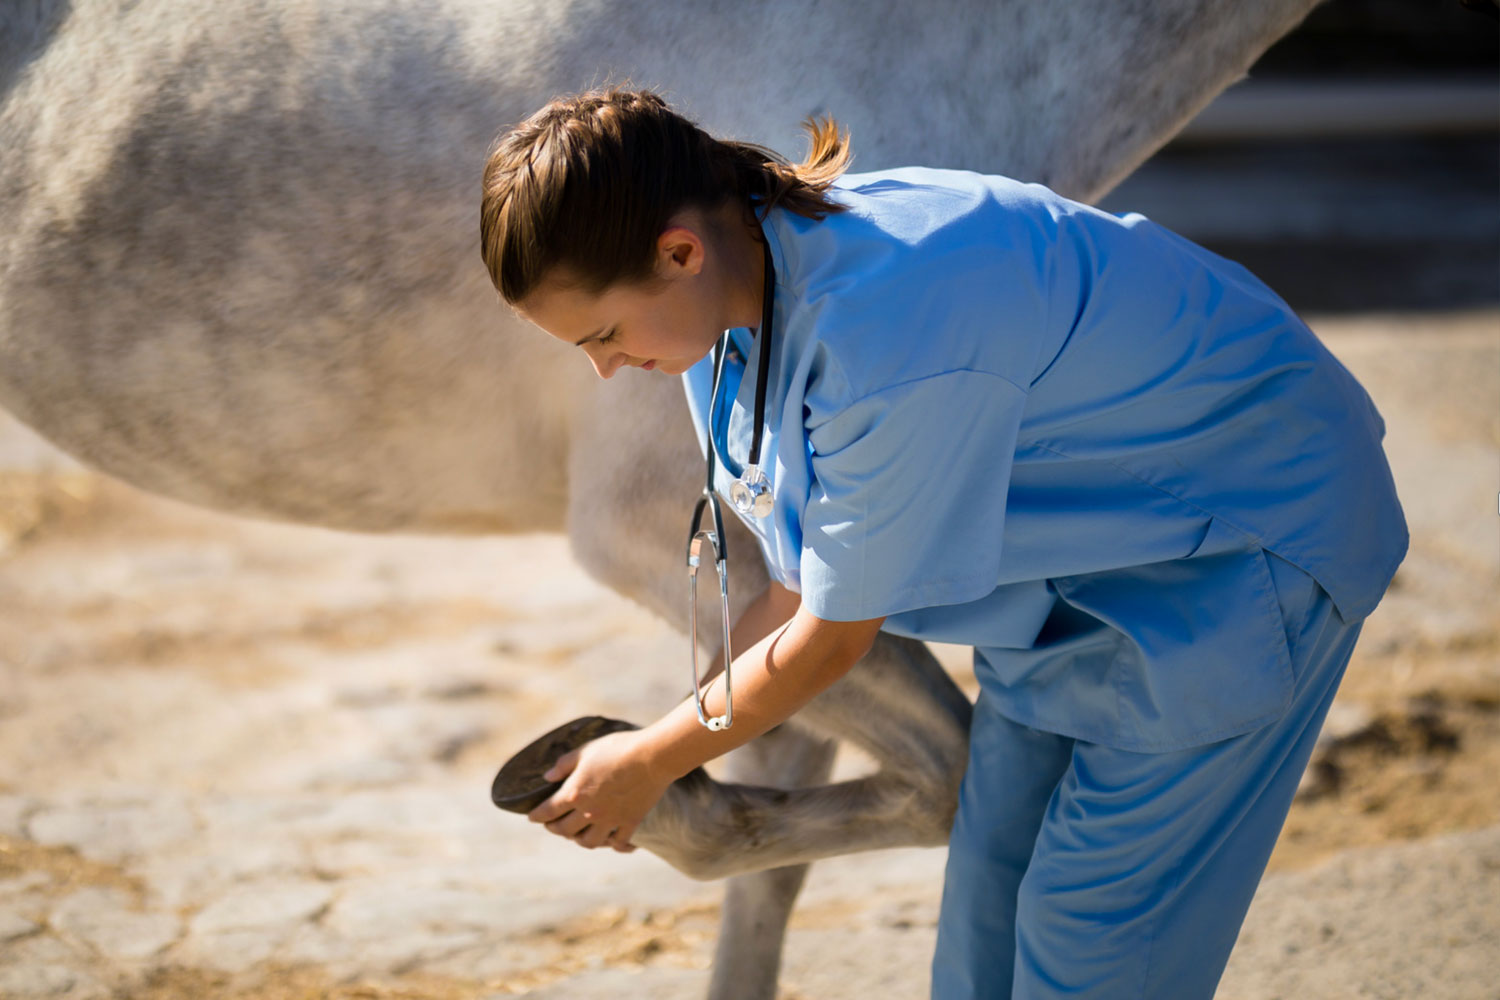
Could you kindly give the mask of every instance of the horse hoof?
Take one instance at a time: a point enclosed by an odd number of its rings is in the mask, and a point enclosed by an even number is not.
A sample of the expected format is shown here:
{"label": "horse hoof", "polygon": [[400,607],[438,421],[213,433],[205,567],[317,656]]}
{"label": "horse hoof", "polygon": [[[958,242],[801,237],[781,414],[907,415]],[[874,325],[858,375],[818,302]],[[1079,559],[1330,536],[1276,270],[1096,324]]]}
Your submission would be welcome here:
{"label": "horse hoof", "polygon": [[585,743],[614,732],[637,729],[635,725],[624,721],[597,716],[589,716],[573,720],[543,735],[514,755],[501,767],[492,784],[491,800],[498,808],[521,814],[528,813],[554,794],[562,785],[562,781],[547,781],[542,777],[561,756]]}

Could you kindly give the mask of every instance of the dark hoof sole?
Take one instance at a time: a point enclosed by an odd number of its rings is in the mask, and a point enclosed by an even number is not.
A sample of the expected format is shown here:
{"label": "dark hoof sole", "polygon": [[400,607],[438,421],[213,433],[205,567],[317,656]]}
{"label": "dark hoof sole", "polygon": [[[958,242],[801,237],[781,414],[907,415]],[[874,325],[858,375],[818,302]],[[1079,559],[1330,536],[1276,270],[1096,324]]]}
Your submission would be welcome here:
{"label": "dark hoof sole", "polygon": [[537,739],[513,756],[501,767],[492,784],[491,797],[494,804],[501,809],[525,815],[561,788],[562,782],[545,780],[542,776],[564,754],[590,741],[611,733],[639,728],[631,723],[599,716],[590,716],[576,719],[557,728]]}

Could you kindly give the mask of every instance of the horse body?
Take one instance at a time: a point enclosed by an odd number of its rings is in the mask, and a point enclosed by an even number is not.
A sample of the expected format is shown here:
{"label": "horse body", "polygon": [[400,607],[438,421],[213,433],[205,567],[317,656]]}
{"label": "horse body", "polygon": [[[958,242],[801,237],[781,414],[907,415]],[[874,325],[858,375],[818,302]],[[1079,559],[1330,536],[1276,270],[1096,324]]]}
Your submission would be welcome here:
{"label": "horse body", "polygon": [[[229,511],[364,531],[474,532],[565,529],[581,563],[603,581],[684,629],[681,535],[702,467],[677,379],[633,372],[601,384],[580,355],[526,327],[499,304],[477,257],[478,174],[493,136],[556,94],[616,80],[655,86],[708,129],[796,153],[798,120],[827,112],[851,129],[858,170],[917,163],[1004,173],[1092,201],[1142,161],[1310,9],[1314,0],[1227,5],[1198,0],[1038,4],[1017,0],[727,2],[629,5],[593,0],[436,0],[420,4],[294,0],[207,6],[166,0],[12,0],[0,13],[0,373],[0,404],[78,458],[146,489]],[[741,754],[737,773],[763,784],[818,785],[829,773],[828,736],[859,741],[882,765],[872,778],[768,799],[760,789],[713,786],[669,796],[637,839],[696,876],[733,878],[711,994],[720,998],[773,996],[781,935],[807,860],[849,850],[944,840],[964,762],[968,705],[921,645],[883,637],[863,663],[790,724]],[[739,608],[765,584],[765,568],[741,555],[733,588]],[[738,554],[754,551],[747,532],[729,526]]]}
{"label": "horse body", "polygon": [[[1199,2],[1045,5],[1016,2],[711,4],[689,20],[673,5],[452,0],[420,5],[293,0],[207,7],[164,1],[38,0],[12,8],[0,42],[0,215],[0,403],[69,452],[146,489],[233,511],[360,530],[481,531],[560,528],[578,402],[592,392],[585,367],[498,307],[476,258],[477,177],[488,142],[551,95],[609,78],[661,86],[710,129],[794,150],[796,121],[810,112],[830,112],[851,127],[860,169],[919,162],[1008,173],[1090,200],[1140,161],[1305,11],[1307,0],[1286,0],[1252,13]],[[669,433],[684,426],[675,385],[660,379],[642,423]]]}

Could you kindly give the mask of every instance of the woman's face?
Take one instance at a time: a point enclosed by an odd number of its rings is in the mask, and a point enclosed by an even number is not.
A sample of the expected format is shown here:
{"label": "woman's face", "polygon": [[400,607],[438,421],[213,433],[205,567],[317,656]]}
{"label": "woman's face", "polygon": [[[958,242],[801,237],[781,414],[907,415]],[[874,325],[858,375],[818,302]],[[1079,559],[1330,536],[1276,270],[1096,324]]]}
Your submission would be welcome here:
{"label": "woman's face", "polygon": [[675,219],[658,240],[655,281],[612,285],[597,295],[551,275],[517,307],[521,315],[554,337],[584,350],[601,378],[609,378],[624,365],[680,375],[707,355],[726,328],[750,324],[734,321],[736,305],[742,298],[733,266],[735,248],[717,234],[710,220],[696,211]]}

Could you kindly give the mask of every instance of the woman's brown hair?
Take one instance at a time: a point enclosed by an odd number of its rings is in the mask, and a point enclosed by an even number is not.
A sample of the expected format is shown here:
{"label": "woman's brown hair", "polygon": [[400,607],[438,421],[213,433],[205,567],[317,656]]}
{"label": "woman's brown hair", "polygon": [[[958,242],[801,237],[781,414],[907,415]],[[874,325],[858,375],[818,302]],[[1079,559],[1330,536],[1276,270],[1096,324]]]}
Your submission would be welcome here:
{"label": "woman's brown hair", "polygon": [[674,213],[687,207],[712,208],[732,199],[765,213],[777,206],[816,220],[844,208],[827,197],[827,189],[847,168],[851,155],[847,137],[832,120],[806,120],[812,147],[805,162],[794,165],[775,152],[756,144],[716,139],[671,109],[659,95],[647,90],[609,89],[556,99],[499,139],[484,170],[480,229],[481,255],[497,289],[508,303],[518,304],[550,273],[561,266],[567,280],[596,293],[620,281],[642,281],[652,274],[656,240]]}

